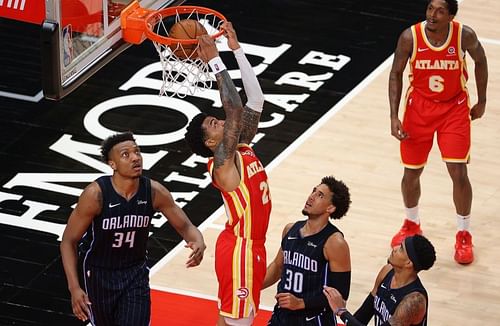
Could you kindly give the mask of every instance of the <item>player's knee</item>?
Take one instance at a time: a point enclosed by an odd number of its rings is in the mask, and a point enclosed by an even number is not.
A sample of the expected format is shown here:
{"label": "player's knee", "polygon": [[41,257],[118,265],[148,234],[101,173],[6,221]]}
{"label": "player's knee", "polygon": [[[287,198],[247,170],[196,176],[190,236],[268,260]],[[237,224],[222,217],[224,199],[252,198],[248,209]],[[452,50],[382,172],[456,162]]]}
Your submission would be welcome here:
{"label": "player's knee", "polygon": [[250,326],[253,324],[254,318],[254,312],[252,311],[250,315],[250,316],[244,318],[234,319],[236,318],[226,317],[224,316],[223,318],[226,326]]}

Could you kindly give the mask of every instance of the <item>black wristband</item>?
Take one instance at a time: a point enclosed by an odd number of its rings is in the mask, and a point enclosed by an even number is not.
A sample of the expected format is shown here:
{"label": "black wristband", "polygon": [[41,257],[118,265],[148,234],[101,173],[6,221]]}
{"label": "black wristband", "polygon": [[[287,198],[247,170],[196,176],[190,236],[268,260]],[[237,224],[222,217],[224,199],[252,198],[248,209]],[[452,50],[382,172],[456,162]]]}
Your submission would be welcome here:
{"label": "black wristband", "polygon": [[369,292],[363,303],[357,310],[354,314],[354,317],[358,320],[363,323],[368,324],[371,319],[373,316],[375,311],[374,306],[374,296],[370,293]]}
{"label": "black wristband", "polygon": [[339,316],[342,321],[347,325],[352,326],[366,326],[366,325],[358,321],[349,311],[345,311]]}

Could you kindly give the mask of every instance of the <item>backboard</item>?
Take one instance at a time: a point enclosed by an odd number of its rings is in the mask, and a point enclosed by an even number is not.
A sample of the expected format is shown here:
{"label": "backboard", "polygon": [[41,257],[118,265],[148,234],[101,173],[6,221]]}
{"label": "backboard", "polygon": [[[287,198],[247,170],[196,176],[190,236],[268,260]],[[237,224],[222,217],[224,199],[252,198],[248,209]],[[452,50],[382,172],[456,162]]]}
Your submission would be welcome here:
{"label": "backboard", "polygon": [[[120,12],[133,1],[131,0],[45,0],[45,19],[41,26],[42,85],[45,98],[59,100],[75,89],[92,75],[131,45],[123,41],[120,23]],[[157,10],[169,6],[182,4],[185,0],[139,0],[141,7]]]}

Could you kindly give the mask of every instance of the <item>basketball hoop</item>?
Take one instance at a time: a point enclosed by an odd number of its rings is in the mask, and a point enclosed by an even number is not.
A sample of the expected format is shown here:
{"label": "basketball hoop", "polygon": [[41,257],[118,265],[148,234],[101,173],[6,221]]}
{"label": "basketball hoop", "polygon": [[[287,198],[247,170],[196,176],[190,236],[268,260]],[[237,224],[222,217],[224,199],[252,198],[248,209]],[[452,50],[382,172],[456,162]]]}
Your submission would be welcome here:
{"label": "basketball hoop", "polygon": [[141,8],[138,2],[134,0],[121,14],[121,24],[124,41],[139,45],[146,37],[152,41],[159,56],[161,65],[163,82],[160,91],[160,95],[178,96],[182,98],[189,94],[193,95],[196,91],[211,88],[214,79],[211,74],[208,65],[197,57],[198,40],[194,38],[181,39],[172,37],[169,32],[172,26],[182,20],[194,20],[200,23],[211,37],[215,39],[222,35],[223,31],[219,27],[226,20],[224,16],[215,10],[197,6],[185,6],[169,7],[159,10],[153,10]]}

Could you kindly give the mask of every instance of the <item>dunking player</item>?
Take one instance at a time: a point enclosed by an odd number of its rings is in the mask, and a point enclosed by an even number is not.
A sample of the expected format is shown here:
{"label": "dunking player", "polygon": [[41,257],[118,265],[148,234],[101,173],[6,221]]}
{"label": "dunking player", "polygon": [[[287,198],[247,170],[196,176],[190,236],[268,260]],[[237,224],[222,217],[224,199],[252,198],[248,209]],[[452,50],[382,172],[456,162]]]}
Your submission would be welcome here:
{"label": "dunking player", "polygon": [[336,289],[329,287],[325,287],[324,292],[333,311],[349,326],[358,326],[367,325],[373,316],[375,316],[375,326],[399,325],[403,326],[418,325],[427,325],[428,301],[428,295],[418,276],[420,270],[427,270],[433,266],[436,258],[434,247],[426,238],[420,235],[406,237],[399,247],[393,249],[388,260],[388,264],[383,267],[377,276],[374,287],[358,310],[352,315],[345,307],[345,301]]}
{"label": "dunking player", "polygon": [[329,176],[322,179],[320,184],[313,189],[306,202],[302,214],[309,216],[307,220],[289,224],[284,228],[281,246],[274,260],[268,267],[264,283],[265,288],[280,280],[276,297],[277,301],[271,318],[268,325],[298,326],[303,325],[336,325],[334,317],[326,299],[322,292],[323,286],[328,285],[338,289],[345,300],[349,297],[351,269],[349,247],[342,234],[337,227],[330,223],[329,219],[341,219],[347,212],[351,203],[349,191],[346,185],[341,181]]}
{"label": "dunking player", "polygon": [[[146,263],[146,248],[151,220],[155,211],[160,211],[167,217],[169,222],[187,242],[186,247],[193,249],[187,262],[187,267],[197,266],[202,261],[205,245],[201,233],[190,221],[182,210],[177,206],[168,190],[160,183],[142,176],[142,158],[140,150],[130,132],[113,135],[103,141],[101,149],[103,160],[109,164],[114,171],[112,176],[101,177],[86,187],[79,199],[77,205],[71,214],[64,232],[61,247],[61,254],[71,296],[73,312],[82,321],[89,319],[93,325],[102,326],[113,325],[147,326],[150,322],[150,305],[149,272]],[[86,231],[85,238],[90,244],[83,254],[83,276],[85,291],[79,284],[77,268],[77,245]]]}
{"label": "dunking player", "polygon": [[218,236],[215,252],[215,264],[219,287],[220,313],[217,325],[251,325],[259,307],[261,286],[266,270],[266,254],[264,244],[271,208],[271,200],[266,173],[262,164],[253,150],[249,145],[256,133],[264,101],[263,94],[254,72],[238,42],[232,24],[227,22],[222,25],[228,39],[228,46],[232,49],[241,72],[243,85],[248,99],[245,108],[226,68],[219,56],[214,42],[209,36],[201,36],[199,40],[200,47],[198,51],[201,59],[208,63],[215,74],[226,117],[226,121],[201,113],[190,122],[185,138],[192,151],[196,154],[209,158],[208,169],[213,181],[213,185],[221,192],[226,210],[227,220],[224,231]]}
{"label": "dunking player", "polygon": [[[481,118],[485,111],[487,81],[488,73],[485,53],[475,33],[471,28],[453,20],[458,10],[457,0],[429,0],[426,13],[426,21],[413,25],[402,33],[399,39],[395,54],[389,82],[389,91],[391,118],[391,134],[400,141],[401,160],[405,168],[401,184],[401,188],[406,212],[406,218],[401,229],[392,239],[391,246],[398,246],[405,237],[415,234],[421,234],[418,204],[421,192],[420,178],[433,142],[435,132],[441,153],[453,183],[453,200],[455,205],[458,230],[456,238],[454,259],[459,263],[466,264],[473,262],[472,240],[469,228],[472,199],[472,188],[468,177],[466,165],[469,161],[471,120]],[[475,61],[475,73],[477,88],[478,102],[470,109],[469,98],[466,86],[467,75],[465,59],[466,50]],[[410,66],[410,85],[406,98],[406,107],[402,124],[398,117],[398,112],[402,89],[402,74],[408,59]]]}

